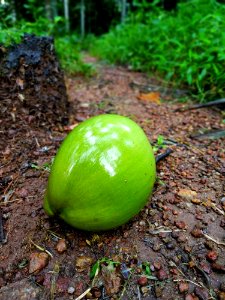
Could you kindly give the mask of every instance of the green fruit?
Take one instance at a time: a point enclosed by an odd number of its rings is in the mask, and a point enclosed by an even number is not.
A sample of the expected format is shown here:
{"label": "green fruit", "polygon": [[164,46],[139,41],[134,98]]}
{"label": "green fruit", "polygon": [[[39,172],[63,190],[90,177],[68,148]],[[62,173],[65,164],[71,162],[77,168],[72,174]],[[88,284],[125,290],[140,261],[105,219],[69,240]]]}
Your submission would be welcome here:
{"label": "green fruit", "polygon": [[60,148],[55,158],[52,168],[44,201],[44,208],[47,214],[60,216],[64,221],[77,228],[90,231],[108,230],[122,225],[139,212],[145,204],[154,184],[156,175],[155,164],[155,160],[151,146],[146,136],[141,128],[133,121],[125,117],[117,115],[99,115],[99,116],[88,119],[75,128],[66,138]]}

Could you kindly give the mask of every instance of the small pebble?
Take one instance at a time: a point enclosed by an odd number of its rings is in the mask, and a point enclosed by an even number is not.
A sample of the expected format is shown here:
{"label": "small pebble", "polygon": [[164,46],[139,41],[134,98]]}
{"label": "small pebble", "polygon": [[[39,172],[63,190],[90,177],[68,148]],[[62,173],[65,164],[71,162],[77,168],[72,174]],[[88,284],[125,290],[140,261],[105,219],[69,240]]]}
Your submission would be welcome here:
{"label": "small pebble", "polygon": [[140,277],[138,280],[138,284],[141,286],[146,286],[148,282],[147,278],[144,276]]}
{"label": "small pebble", "polygon": [[162,269],[160,269],[157,273],[157,278],[161,281],[162,281],[168,278],[168,274]]}
{"label": "small pebble", "polygon": [[47,253],[43,252],[33,252],[35,253],[31,253],[30,257],[29,268],[29,273],[31,274],[35,274],[41,271],[48,263],[49,257]]}
{"label": "small pebble", "polygon": [[218,257],[218,254],[214,251],[212,250],[208,252],[206,256],[207,259],[212,262],[216,261]]}
{"label": "small pebble", "polygon": [[66,240],[64,239],[60,239],[57,244],[56,247],[57,252],[61,254],[67,250]]}
{"label": "small pebble", "polygon": [[200,228],[196,228],[196,226],[191,232],[192,236],[196,237],[194,238],[199,238],[203,236],[203,233],[201,229]]}
{"label": "small pebble", "polygon": [[75,292],[75,288],[71,286],[72,287],[69,287],[67,291],[69,295],[70,294],[73,294]]}
{"label": "small pebble", "polygon": [[179,285],[179,291],[182,293],[186,292],[186,290],[187,292],[189,288],[189,284],[185,282],[181,282]]}
{"label": "small pebble", "polygon": [[184,221],[175,221],[175,226],[179,228],[180,229],[185,229],[186,227],[186,225]]}

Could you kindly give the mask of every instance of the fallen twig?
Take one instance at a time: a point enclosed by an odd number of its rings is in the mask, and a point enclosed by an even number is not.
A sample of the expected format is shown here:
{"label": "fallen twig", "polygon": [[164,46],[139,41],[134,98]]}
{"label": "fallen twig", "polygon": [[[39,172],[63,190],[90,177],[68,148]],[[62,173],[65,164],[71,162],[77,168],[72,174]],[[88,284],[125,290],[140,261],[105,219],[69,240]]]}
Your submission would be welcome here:
{"label": "fallen twig", "polygon": [[167,149],[166,150],[164,153],[157,155],[156,159],[156,163],[157,163],[161,160],[170,155],[173,151],[173,150],[169,148]]}
{"label": "fallen twig", "polygon": [[4,243],[5,239],[4,229],[3,224],[3,218],[2,211],[0,208],[0,243]]}
{"label": "fallen twig", "polygon": [[204,237],[207,239],[212,241],[218,245],[222,245],[225,246],[225,243],[220,241],[218,241],[206,234],[204,234]]}
{"label": "fallen twig", "polygon": [[84,297],[90,292],[91,288],[90,286],[86,291],[82,293],[79,297],[75,298],[75,300],[80,300]]}
{"label": "fallen twig", "polygon": [[53,258],[53,256],[50,251],[49,251],[43,247],[40,246],[35,243],[30,239],[30,242],[39,250],[45,252],[52,258]]}

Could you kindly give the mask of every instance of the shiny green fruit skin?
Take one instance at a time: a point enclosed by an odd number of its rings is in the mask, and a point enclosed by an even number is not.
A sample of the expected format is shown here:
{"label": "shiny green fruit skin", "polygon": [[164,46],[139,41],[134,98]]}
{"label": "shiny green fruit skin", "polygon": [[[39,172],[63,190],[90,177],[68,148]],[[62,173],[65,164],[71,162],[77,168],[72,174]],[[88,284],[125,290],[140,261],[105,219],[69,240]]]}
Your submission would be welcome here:
{"label": "shiny green fruit skin", "polygon": [[76,228],[89,231],[98,231],[111,229],[119,226],[125,223],[143,208],[152,190],[156,178],[155,158],[150,144],[142,129],[134,122],[128,118],[117,115],[99,115],[99,116],[88,119],[75,128],[66,138],[62,144],[56,156],[51,170],[44,202],[44,209],[49,216],[57,215],[69,224]]}

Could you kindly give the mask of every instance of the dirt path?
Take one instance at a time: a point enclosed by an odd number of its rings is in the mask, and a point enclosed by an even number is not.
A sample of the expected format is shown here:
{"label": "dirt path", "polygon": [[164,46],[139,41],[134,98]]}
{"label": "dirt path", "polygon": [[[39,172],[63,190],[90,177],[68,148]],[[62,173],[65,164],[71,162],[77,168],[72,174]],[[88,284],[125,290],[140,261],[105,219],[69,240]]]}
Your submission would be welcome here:
{"label": "dirt path", "polygon": [[[212,109],[205,109],[182,112],[174,111],[183,105],[175,101],[180,91],[164,90],[156,80],[150,79],[145,75],[110,66],[98,65],[98,71],[91,79],[75,78],[66,78],[69,100],[77,113],[70,116],[70,126],[57,128],[51,132],[32,127],[22,132],[16,128],[8,132],[8,143],[2,152],[0,173],[2,193],[1,211],[5,237],[0,247],[0,299],[76,299],[91,285],[90,274],[91,266],[95,265],[99,272],[94,279],[94,287],[87,293],[86,298],[102,299],[225,299],[225,203],[224,186],[225,160],[224,139],[212,140],[192,139],[192,135],[201,132],[205,129],[217,129],[224,128],[222,112]],[[130,117],[142,126],[158,153],[165,151],[168,147],[173,150],[172,154],[157,165],[158,179],[151,199],[141,213],[123,227],[113,231],[99,234],[86,233],[75,230],[56,220],[49,220],[42,208],[43,196],[47,181],[49,164],[63,138],[73,126],[93,115],[102,113],[118,113]]]}

